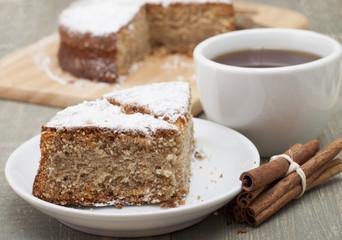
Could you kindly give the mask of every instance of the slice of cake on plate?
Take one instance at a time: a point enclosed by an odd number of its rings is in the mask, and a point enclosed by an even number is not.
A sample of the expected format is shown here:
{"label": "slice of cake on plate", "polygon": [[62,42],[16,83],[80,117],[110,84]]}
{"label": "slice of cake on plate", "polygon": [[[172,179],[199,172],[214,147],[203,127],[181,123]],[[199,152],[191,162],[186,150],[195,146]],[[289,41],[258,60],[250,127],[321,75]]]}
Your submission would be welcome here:
{"label": "slice of cake on plate", "polygon": [[[86,102],[62,110],[42,128],[40,148],[41,152],[40,165],[33,186],[33,195],[48,202],[64,205],[68,204],[93,206],[104,205],[135,205],[155,203],[168,203],[179,200],[189,192],[190,166],[193,149],[193,130],[191,114],[191,107],[190,88],[188,83],[171,82],[147,85],[108,94],[105,99]],[[125,98],[125,92],[130,96],[135,96],[134,100]],[[150,92],[150,98],[145,98]]]}

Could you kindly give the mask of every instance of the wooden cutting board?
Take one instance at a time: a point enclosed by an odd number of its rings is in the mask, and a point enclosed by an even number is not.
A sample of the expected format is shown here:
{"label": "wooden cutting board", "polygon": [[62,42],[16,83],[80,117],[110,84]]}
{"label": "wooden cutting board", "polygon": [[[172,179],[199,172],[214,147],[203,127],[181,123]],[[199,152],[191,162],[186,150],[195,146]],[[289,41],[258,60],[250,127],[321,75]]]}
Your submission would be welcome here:
{"label": "wooden cutting board", "polygon": [[[56,33],[26,47],[20,49],[8,55],[0,60],[0,98],[3,98],[58,107],[64,107],[77,104],[86,100],[92,100],[100,97],[104,94],[115,90],[148,83],[170,81],[186,81],[191,83],[192,88],[193,110],[193,114],[196,115],[202,111],[194,75],[194,66],[192,57],[180,54],[172,54],[168,55],[158,54],[148,56],[141,62],[133,66],[129,75],[120,79],[120,83],[114,84],[98,83],[76,78],[64,72],[59,68],[56,57],[59,43],[59,35]],[[235,2],[234,6],[236,14],[236,24],[239,29],[258,27],[278,27],[299,28],[303,29],[308,28],[308,22],[305,17],[295,12],[285,9],[264,5],[239,2]]]}
{"label": "wooden cutting board", "polygon": [[309,23],[306,17],[302,15],[297,12],[287,9],[272,6],[263,4],[257,4],[245,2],[234,2],[235,18],[235,24],[238,29],[243,29],[263,27],[272,28],[272,27],[283,28],[309,29]]}

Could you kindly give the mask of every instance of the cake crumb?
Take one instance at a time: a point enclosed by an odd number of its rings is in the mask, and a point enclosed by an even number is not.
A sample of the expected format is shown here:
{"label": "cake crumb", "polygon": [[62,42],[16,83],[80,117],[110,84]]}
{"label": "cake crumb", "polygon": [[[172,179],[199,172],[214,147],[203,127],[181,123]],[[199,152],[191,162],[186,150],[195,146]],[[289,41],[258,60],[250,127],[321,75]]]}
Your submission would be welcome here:
{"label": "cake crumb", "polygon": [[237,233],[240,233],[238,234],[243,233],[247,233],[248,231],[248,230],[244,228],[239,228],[241,229],[238,229]]}
{"label": "cake crumb", "polygon": [[176,208],[177,206],[177,204],[173,201],[166,201],[168,202],[164,202],[159,205],[163,208]]}
{"label": "cake crumb", "polygon": [[220,177],[221,178],[223,178],[223,174],[221,172]]}
{"label": "cake crumb", "polygon": [[122,209],[122,205],[118,204],[117,204],[114,206],[118,209]]}
{"label": "cake crumb", "polygon": [[185,198],[184,200],[180,200],[178,201],[178,205],[184,205],[186,202]]}
{"label": "cake crumb", "polygon": [[198,194],[197,199],[200,200],[201,196],[199,195]]}
{"label": "cake crumb", "polygon": [[198,152],[200,151],[195,151],[194,153],[194,157],[199,160],[203,160],[206,156],[202,153]]}

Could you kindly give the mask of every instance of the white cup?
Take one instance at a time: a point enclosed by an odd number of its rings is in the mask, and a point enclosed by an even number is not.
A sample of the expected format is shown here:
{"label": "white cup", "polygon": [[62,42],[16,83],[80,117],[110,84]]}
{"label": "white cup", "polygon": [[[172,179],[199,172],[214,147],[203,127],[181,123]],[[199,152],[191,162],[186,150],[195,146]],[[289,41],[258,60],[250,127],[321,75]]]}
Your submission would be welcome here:
{"label": "white cup", "polygon": [[[318,137],[331,115],[334,106],[338,99],[341,86],[341,45],[333,39],[324,35],[310,31],[289,29],[254,29],[231,32],[215,36],[201,42],[194,50],[194,54],[196,77],[201,102],[208,119],[235,129],[249,138],[257,147],[261,156],[265,157],[282,153],[295,143],[305,143]],[[275,49],[306,52],[321,56],[320,59],[307,63],[283,67],[269,68],[250,68],[230,66],[215,62],[211,59],[226,53],[261,48],[266,49]]]}

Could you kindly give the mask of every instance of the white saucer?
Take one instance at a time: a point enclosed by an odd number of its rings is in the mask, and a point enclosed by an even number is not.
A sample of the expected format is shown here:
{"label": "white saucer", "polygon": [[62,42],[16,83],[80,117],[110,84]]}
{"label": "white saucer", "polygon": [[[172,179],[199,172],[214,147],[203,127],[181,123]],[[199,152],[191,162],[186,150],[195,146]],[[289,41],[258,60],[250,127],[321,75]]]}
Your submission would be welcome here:
{"label": "white saucer", "polygon": [[162,208],[158,205],[134,206],[128,206],[118,209],[113,207],[91,208],[70,208],[49,203],[32,196],[32,187],[35,175],[37,171],[40,157],[40,151],[39,146],[40,136],[34,137],[17,148],[8,159],[5,170],[7,180],[14,191],[21,197],[39,210],[55,218],[64,224],[80,231],[103,236],[130,237],[150,236],[167,233],[188,227],[200,221],[216,210],[223,206],[235,196],[240,190],[241,183],[239,177],[242,172],[259,166],[259,154],[254,145],[245,137],[232,129],[201,119],[194,119],[195,137],[197,141],[197,148],[203,151],[206,156],[203,160],[193,159],[191,184],[189,194],[186,198],[186,203],[176,208]]}

